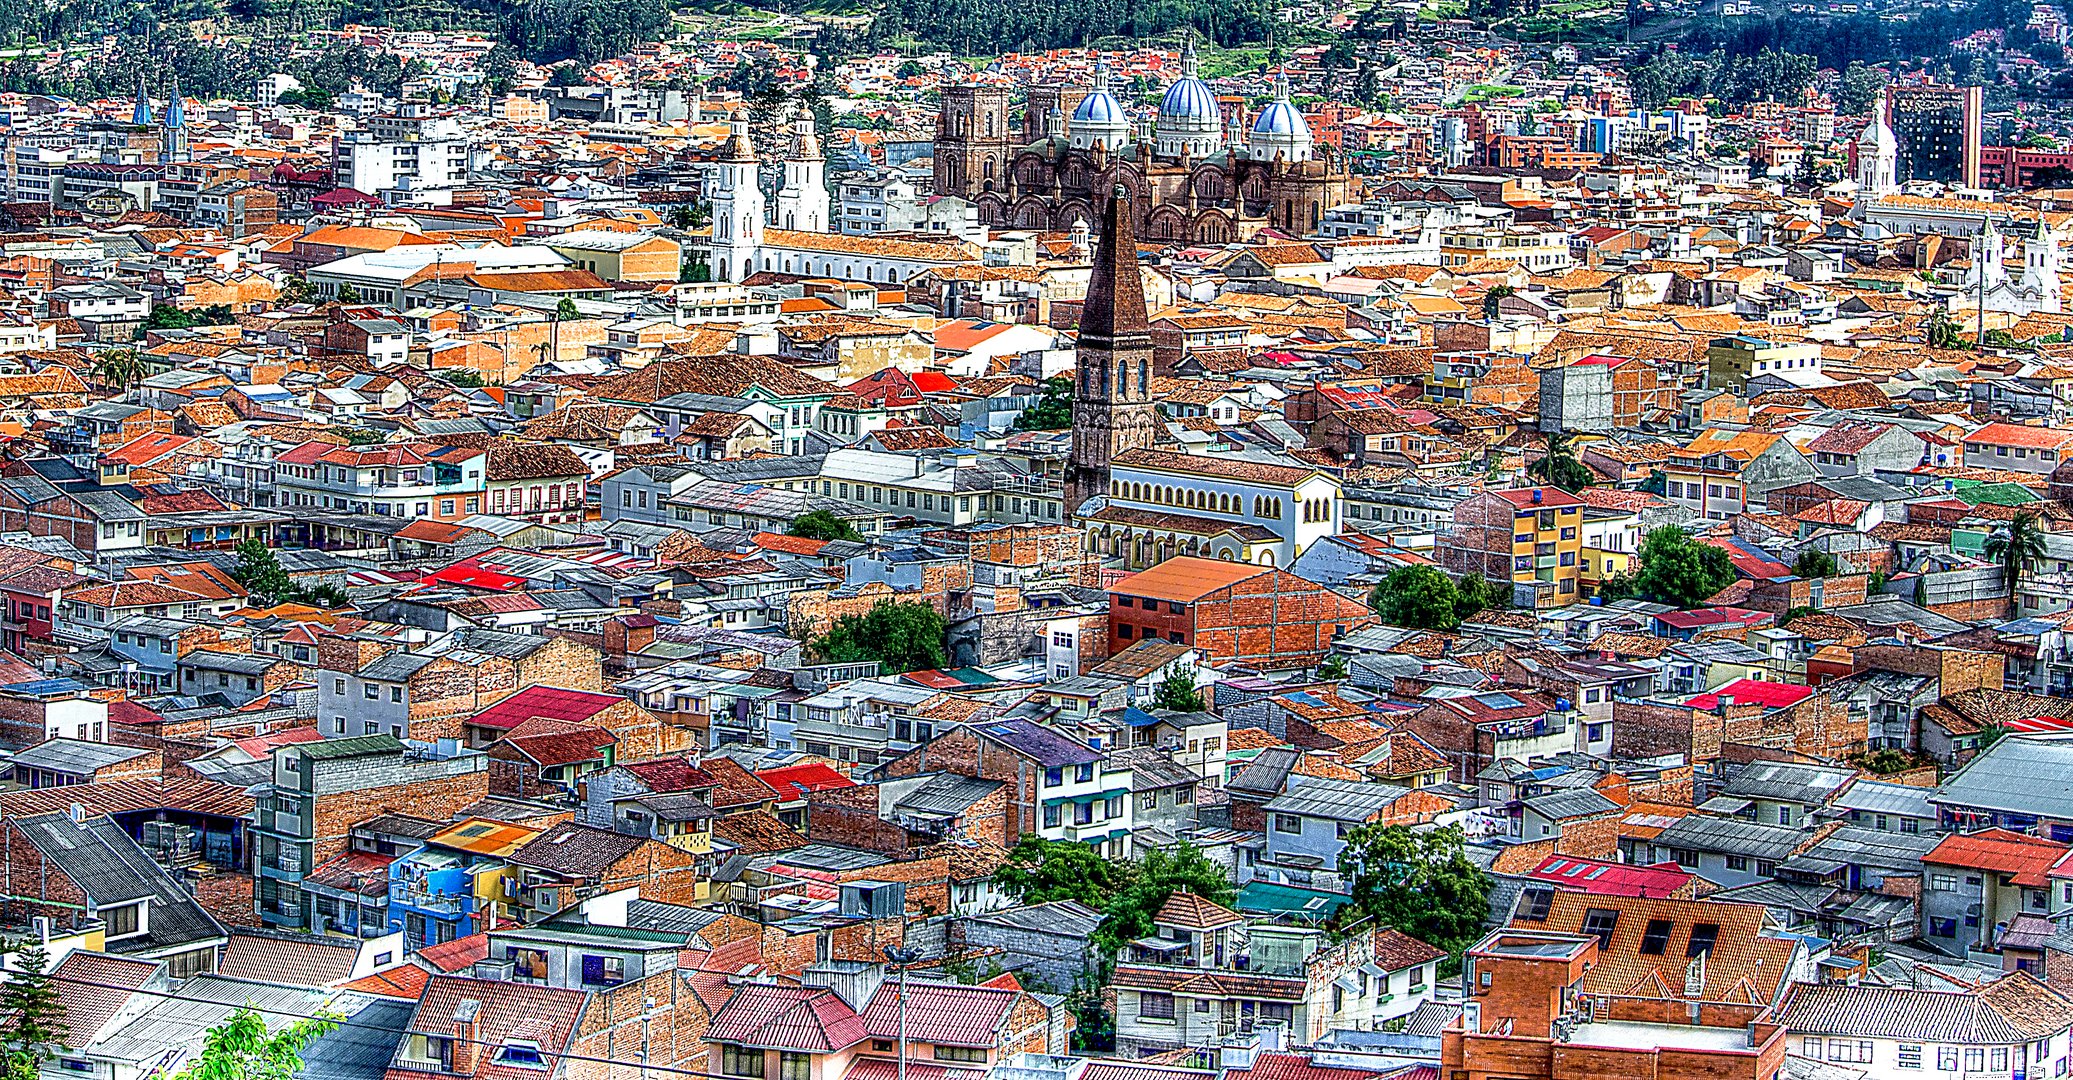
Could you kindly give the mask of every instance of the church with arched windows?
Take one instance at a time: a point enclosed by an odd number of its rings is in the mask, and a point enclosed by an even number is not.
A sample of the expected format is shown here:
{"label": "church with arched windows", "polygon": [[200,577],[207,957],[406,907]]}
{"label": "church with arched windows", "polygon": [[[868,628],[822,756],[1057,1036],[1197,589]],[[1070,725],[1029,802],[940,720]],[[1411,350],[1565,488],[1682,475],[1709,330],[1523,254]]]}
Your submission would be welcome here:
{"label": "church with arched windows", "polygon": [[1148,240],[1211,243],[1246,240],[1265,227],[1303,236],[1316,228],[1326,210],[1354,200],[1354,184],[1342,157],[1317,143],[1302,113],[1291,103],[1285,78],[1276,77],[1274,99],[1247,124],[1239,114],[1227,118],[1215,95],[1199,76],[1191,45],[1182,54],[1183,75],[1164,92],[1155,118],[1136,125],[1112,88],[1106,68],[1098,65],[1091,90],[1031,86],[1019,129],[1010,126],[1008,88],[988,83],[949,87],[944,92],[934,147],[935,192],[969,199],[989,226],[1065,231],[1097,221],[1104,198],[1119,185],[1130,192],[1137,235]]}

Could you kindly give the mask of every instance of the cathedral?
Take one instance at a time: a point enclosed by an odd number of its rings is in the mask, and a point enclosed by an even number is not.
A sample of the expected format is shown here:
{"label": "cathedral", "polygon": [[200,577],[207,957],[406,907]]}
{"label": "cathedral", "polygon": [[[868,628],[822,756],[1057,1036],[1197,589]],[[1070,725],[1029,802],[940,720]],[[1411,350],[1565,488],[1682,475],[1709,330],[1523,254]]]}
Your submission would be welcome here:
{"label": "cathedral", "polygon": [[1290,100],[1286,79],[1276,76],[1273,99],[1247,126],[1235,114],[1228,124],[1215,95],[1199,75],[1191,45],[1182,54],[1183,75],[1164,92],[1155,121],[1135,126],[1110,84],[1106,66],[1098,64],[1092,89],[1083,92],[1057,87],[1029,87],[1019,132],[1009,124],[1009,91],[1002,86],[970,84],[945,88],[934,145],[934,191],[968,199],[990,227],[1066,231],[1098,221],[1111,190],[1125,188],[1136,234],[1149,240],[1212,243],[1244,240],[1265,227],[1300,236],[1313,230],[1330,207],[1352,201],[1354,187],[1343,158],[1316,143],[1306,121]]}
{"label": "cathedral", "polygon": [[177,77],[173,78],[162,119],[155,123],[144,77],[141,73],[138,77],[136,96],[131,119],[131,125],[141,128],[156,128],[160,136],[160,163],[184,161],[189,154],[189,133],[185,119],[184,104],[179,90]]}

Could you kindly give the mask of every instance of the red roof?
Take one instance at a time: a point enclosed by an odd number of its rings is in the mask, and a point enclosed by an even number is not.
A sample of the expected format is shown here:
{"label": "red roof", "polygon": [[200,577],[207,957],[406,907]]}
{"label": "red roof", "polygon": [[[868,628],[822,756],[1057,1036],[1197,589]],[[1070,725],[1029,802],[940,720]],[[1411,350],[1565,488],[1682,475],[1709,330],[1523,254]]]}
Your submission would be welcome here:
{"label": "red roof", "polygon": [[1754,624],[1773,617],[1773,613],[1727,606],[1667,612],[1654,616],[1661,622],[1676,629],[1695,629],[1739,623],[1744,624]]}
{"label": "red roof", "polygon": [[1572,366],[1601,366],[1611,369],[1616,368],[1632,361],[1633,358],[1606,354],[1592,354],[1576,360]]}
{"label": "red roof", "polygon": [[[953,984],[910,982],[907,987],[906,1032],[910,1039],[926,1043],[966,1047],[993,1048],[999,1044],[999,1028],[1020,994],[1011,990]],[[894,1038],[900,1029],[896,984],[882,983],[864,1011],[862,1021],[870,1036]]]}
{"label": "red roof", "polygon": [[1694,875],[1679,869],[1675,863],[1652,865],[1634,865],[1568,856],[1554,855],[1526,875],[1530,878],[1552,884],[1561,889],[1604,895],[1662,898],[1671,897],[1692,881]]}
{"label": "red roof", "polygon": [[1310,1055],[1286,1052],[1268,1052],[1258,1054],[1251,1068],[1226,1070],[1226,1080],[1358,1080],[1383,1077],[1384,1072],[1353,1067],[1339,1067],[1315,1064]]}
{"label": "red roof", "polygon": [[533,685],[476,714],[469,723],[508,731],[531,719],[544,718],[574,723],[587,722],[612,706],[630,700],[617,695]]}
{"label": "red roof", "polygon": [[[867,1036],[858,1015],[833,991],[827,988],[754,983],[741,985],[712,1019],[705,1037],[707,1041],[734,1043],[757,1048],[818,1052],[833,1052],[855,1045]],[[913,1027],[910,1011],[910,1036],[920,1038]],[[909,986],[910,1004],[914,998],[914,984]]]}
{"label": "red roof", "polygon": [[853,781],[825,764],[815,762],[756,772],[756,777],[768,784],[785,800],[803,799],[807,793],[855,786]]}
{"label": "red roof", "polygon": [[2047,886],[2049,870],[2072,849],[2067,845],[1999,828],[1989,828],[1975,833],[1947,836],[1922,859],[1924,863],[1982,870],[2009,875],[2015,885],[2040,888]]}
{"label": "red roof", "polygon": [[1710,692],[1694,696],[1685,702],[1691,707],[1709,710],[1719,707],[1722,697],[1731,697],[1736,705],[1757,704],[1767,708],[1781,708],[1794,705],[1812,696],[1814,689],[1808,686],[1749,679],[1739,679]]}
{"label": "red roof", "polygon": [[484,563],[482,555],[462,560],[433,573],[425,575],[421,580],[495,591],[506,591],[526,585],[527,579],[503,572],[497,565]]}
{"label": "red roof", "polygon": [[1492,493],[1512,503],[1521,509],[1545,509],[1571,507],[1581,507],[1583,503],[1565,491],[1552,487],[1532,487],[1497,491]]}

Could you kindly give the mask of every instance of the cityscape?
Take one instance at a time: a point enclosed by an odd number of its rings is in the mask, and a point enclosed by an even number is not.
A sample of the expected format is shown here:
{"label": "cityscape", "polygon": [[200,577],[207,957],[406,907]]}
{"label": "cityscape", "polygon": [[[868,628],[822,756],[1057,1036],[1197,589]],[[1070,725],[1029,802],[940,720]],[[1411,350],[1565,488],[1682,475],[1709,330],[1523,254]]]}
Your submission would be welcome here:
{"label": "cityscape", "polygon": [[995,0],[0,0],[0,1080],[2048,1080],[2073,1067],[2073,349],[2073,33],[2061,3],[1967,0],[1256,0],[1012,5]]}

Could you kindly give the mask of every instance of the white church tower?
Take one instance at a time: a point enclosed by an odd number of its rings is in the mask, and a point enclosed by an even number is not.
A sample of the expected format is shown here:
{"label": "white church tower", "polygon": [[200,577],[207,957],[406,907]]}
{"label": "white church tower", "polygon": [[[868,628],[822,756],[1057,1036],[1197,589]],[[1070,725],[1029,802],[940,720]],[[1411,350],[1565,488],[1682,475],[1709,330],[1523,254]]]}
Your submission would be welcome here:
{"label": "white church tower", "polygon": [[2025,240],[2023,247],[2025,266],[2021,284],[2025,297],[2033,303],[2035,312],[2060,313],[2062,308],[2059,249],[2056,236],[2048,223],[2040,222],[2036,237]]}
{"label": "white church tower", "polygon": [[737,117],[730,125],[730,136],[719,158],[712,210],[712,234],[710,246],[713,277],[717,280],[739,282],[755,272],[757,254],[763,243],[765,203],[758,181],[758,164],[745,121]]}
{"label": "white church tower", "polygon": [[803,107],[794,115],[792,145],[783,167],[783,184],[776,199],[776,224],[781,229],[818,233],[830,231],[830,202],[825,180],[825,159],[814,128],[814,117]]}
{"label": "white church tower", "polygon": [[1878,199],[1898,191],[1897,170],[1897,138],[1886,120],[1883,102],[1872,107],[1872,122],[1857,141],[1857,180],[1861,195],[1868,199]]}

